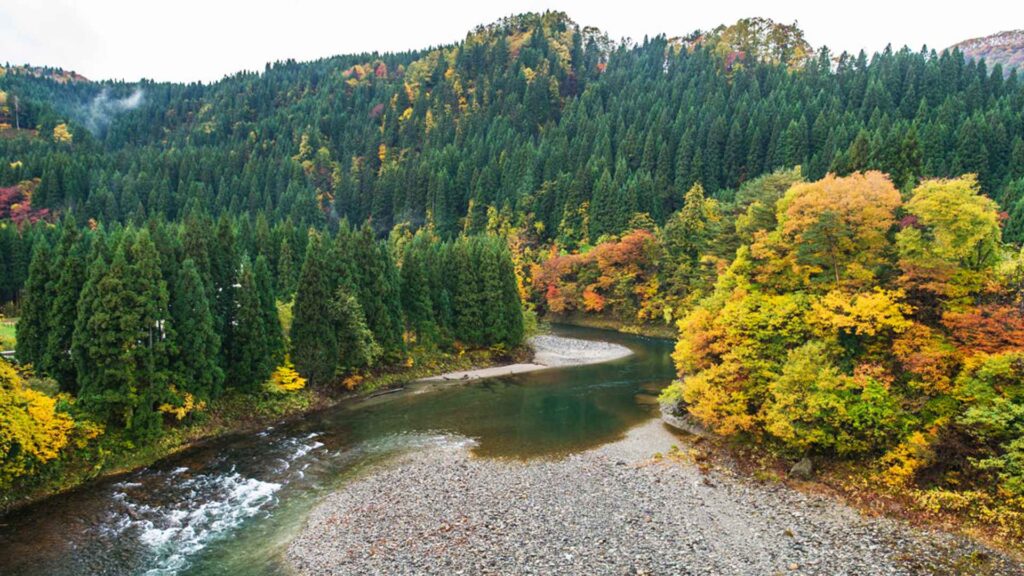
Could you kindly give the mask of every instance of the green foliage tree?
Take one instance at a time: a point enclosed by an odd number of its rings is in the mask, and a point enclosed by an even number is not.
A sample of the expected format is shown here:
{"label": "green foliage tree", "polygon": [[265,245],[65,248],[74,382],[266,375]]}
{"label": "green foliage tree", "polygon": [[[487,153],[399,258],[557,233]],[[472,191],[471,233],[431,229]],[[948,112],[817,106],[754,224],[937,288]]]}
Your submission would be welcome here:
{"label": "green foliage tree", "polygon": [[32,259],[22,298],[24,300],[17,325],[18,337],[16,345],[16,353],[21,362],[31,364],[39,364],[44,362],[46,349],[48,342],[49,310],[52,300],[50,296],[52,255],[49,243],[44,239],[39,239],[32,251]]}
{"label": "green foliage tree", "polygon": [[291,357],[299,373],[313,384],[325,384],[330,382],[338,362],[338,352],[337,333],[332,319],[324,311],[334,295],[327,275],[329,263],[319,234],[311,233],[307,246],[306,255],[299,278],[293,311],[293,321],[290,335]]}
{"label": "green foliage tree", "polygon": [[222,390],[224,374],[217,361],[220,348],[220,339],[216,331],[205,288],[195,262],[189,257],[183,261],[173,289],[170,307],[172,324],[176,332],[176,349],[173,358],[173,365],[177,386],[181,391],[193,394],[197,398],[207,400],[218,396]]}

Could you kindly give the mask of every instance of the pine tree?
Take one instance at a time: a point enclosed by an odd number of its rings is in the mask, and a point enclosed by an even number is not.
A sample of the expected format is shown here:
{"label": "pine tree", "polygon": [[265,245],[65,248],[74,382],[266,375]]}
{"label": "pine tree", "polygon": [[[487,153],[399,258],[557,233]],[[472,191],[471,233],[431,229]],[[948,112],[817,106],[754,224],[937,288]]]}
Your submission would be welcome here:
{"label": "pine tree", "polygon": [[599,238],[603,235],[620,231],[624,223],[619,221],[619,210],[622,206],[621,198],[618,198],[610,172],[607,167],[602,173],[595,186],[592,199],[589,205],[590,211],[590,230],[595,238]]}
{"label": "pine tree", "polygon": [[258,294],[266,338],[265,342],[266,356],[264,370],[268,372],[277,367],[284,360],[284,338],[277,308],[277,300],[274,289],[274,283],[269,264],[266,258],[261,255],[256,259],[254,270],[254,278]]}
{"label": "pine tree", "polygon": [[233,227],[226,215],[222,215],[217,224],[217,229],[210,251],[210,265],[212,288],[210,292],[212,296],[211,303],[217,332],[221,336],[222,364],[226,373],[230,371],[227,364],[228,351],[233,347],[232,330],[236,308],[236,285],[238,280],[239,258],[237,251]]}
{"label": "pine tree", "polygon": [[484,342],[483,325],[483,309],[486,304],[481,288],[483,283],[481,275],[479,251],[474,249],[477,243],[476,239],[471,240],[462,238],[451,246],[451,261],[449,267],[449,291],[452,295],[451,306],[453,313],[453,334],[456,339],[470,345],[478,345]]}
{"label": "pine tree", "polygon": [[385,356],[392,360],[398,360],[404,352],[399,279],[397,271],[386,248],[375,240],[369,226],[365,226],[353,237],[353,262],[358,299],[374,338],[381,347]]}
{"label": "pine tree", "polygon": [[159,430],[160,418],[152,408],[166,400],[173,378],[171,366],[176,340],[176,336],[169,311],[169,292],[161,271],[159,254],[147,229],[140,229],[130,248],[130,271],[125,283],[134,300],[129,305],[135,309],[140,344],[136,348],[133,355],[138,371],[139,410],[130,427],[139,434],[150,434]]}
{"label": "pine tree", "polygon": [[295,288],[295,278],[296,268],[293,250],[287,238],[283,238],[281,242],[277,266],[277,294],[284,300],[290,300],[294,294]]}
{"label": "pine tree", "polygon": [[417,233],[405,248],[400,275],[402,307],[408,330],[416,334],[417,342],[422,345],[436,344],[437,328],[433,315],[433,304],[431,296],[431,285],[429,271],[428,250],[430,250],[430,241],[425,233]]}
{"label": "pine tree", "polygon": [[71,353],[71,349],[79,296],[86,279],[86,256],[87,248],[73,218],[68,216],[63,223],[61,236],[53,262],[55,273],[51,290],[52,299],[48,316],[49,326],[47,344],[41,368],[58,382],[64,391],[71,392],[76,390],[75,378],[76,368]]}
{"label": "pine tree", "polygon": [[254,390],[268,378],[276,364],[276,358],[272,360],[267,329],[266,318],[257,286],[253,267],[247,257],[242,258],[238,279],[238,285],[235,291],[236,299],[231,329],[231,344],[228,350],[227,382],[229,387],[242,390]]}
{"label": "pine tree", "polygon": [[40,364],[44,361],[49,335],[49,310],[52,303],[49,288],[51,284],[52,268],[52,254],[49,244],[44,237],[40,237],[33,248],[28,277],[22,295],[22,306],[17,326],[16,354],[20,362],[28,364]]}
{"label": "pine tree", "polygon": [[524,336],[524,325],[522,311],[522,303],[520,297],[513,264],[511,257],[506,246],[502,242],[496,251],[497,271],[499,282],[499,295],[496,305],[500,312],[500,321],[502,325],[500,332],[502,336],[498,343],[508,346],[515,346],[520,344]]}
{"label": "pine tree", "polygon": [[218,396],[222,389],[224,374],[217,362],[221,341],[214,329],[213,318],[199,272],[192,258],[186,258],[183,262],[173,290],[170,311],[176,334],[176,347],[173,365],[179,388],[201,399],[209,399]]}
{"label": "pine tree", "polygon": [[166,289],[159,274],[155,250],[144,229],[133,238],[125,235],[118,244],[110,264],[91,270],[85,293],[80,301],[73,344],[78,366],[79,397],[87,408],[105,420],[123,426],[137,436],[148,436],[159,430],[161,419],[154,407],[168,397],[171,375],[169,369],[171,332],[169,328]]}
{"label": "pine tree", "polygon": [[481,309],[481,344],[492,345],[503,342],[509,337],[505,320],[505,311],[503,307],[503,282],[500,269],[500,254],[497,247],[497,242],[492,239],[480,239],[477,243],[478,253],[476,259],[481,281],[480,287],[480,294],[483,305]]}
{"label": "pine tree", "polygon": [[325,310],[334,295],[328,279],[328,265],[321,238],[317,233],[311,231],[296,291],[293,312],[293,321],[290,334],[291,358],[297,370],[314,385],[326,384],[333,378],[338,361],[338,348],[337,336],[333,320]]}
{"label": "pine tree", "polygon": [[373,365],[383,352],[381,348],[376,342],[372,332],[368,327],[357,299],[346,291],[344,287],[339,287],[329,307],[330,315],[335,324],[338,346],[336,371],[348,372]]}

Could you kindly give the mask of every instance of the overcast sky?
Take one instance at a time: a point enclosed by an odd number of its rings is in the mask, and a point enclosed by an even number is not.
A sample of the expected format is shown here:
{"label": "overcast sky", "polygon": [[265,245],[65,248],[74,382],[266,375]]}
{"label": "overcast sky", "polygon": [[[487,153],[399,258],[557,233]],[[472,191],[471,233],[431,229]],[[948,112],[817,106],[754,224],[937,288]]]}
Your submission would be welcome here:
{"label": "overcast sky", "polygon": [[886,45],[943,48],[961,40],[1024,26],[1024,11],[1008,9],[1015,0],[978,0],[946,9],[941,3],[862,0],[851,2],[735,0],[678,0],[666,3],[641,0],[575,0],[510,2],[437,0],[403,1],[300,0],[280,1],[170,0],[1,0],[0,5],[0,62],[42,64],[74,70],[92,79],[212,81],[239,70],[261,70],[266,62],[287,59],[307,60],[343,53],[415,49],[458,41],[476,24],[488,23],[508,14],[549,9],[565,10],[578,24],[597,26],[616,39],[664,33],[674,36],[751,16],[765,16],[787,24],[797,20],[813,46],[827,45],[835,51],[881,50]]}

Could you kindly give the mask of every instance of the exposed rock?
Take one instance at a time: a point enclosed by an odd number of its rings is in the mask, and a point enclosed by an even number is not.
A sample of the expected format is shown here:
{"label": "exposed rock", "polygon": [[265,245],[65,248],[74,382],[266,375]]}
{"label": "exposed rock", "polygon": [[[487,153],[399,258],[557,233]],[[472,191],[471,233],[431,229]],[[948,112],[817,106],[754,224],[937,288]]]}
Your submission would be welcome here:
{"label": "exposed rock", "polygon": [[789,473],[790,477],[805,480],[810,480],[813,476],[814,469],[812,460],[809,457],[805,456],[794,464]]}
{"label": "exposed rock", "polygon": [[686,433],[702,437],[707,437],[712,434],[691,415],[684,409],[676,405],[662,402],[660,406],[662,421],[671,427]]}

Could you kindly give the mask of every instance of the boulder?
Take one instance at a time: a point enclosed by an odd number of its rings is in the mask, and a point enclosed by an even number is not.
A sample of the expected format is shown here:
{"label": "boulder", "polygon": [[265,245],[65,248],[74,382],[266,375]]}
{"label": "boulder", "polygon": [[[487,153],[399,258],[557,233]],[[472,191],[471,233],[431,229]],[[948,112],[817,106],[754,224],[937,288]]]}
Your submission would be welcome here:
{"label": "boulder", "polygon": [[809,457],[805,456],[793,465],[789,473],[789,476],[797,479],[808,480],[812,478],[814,469],[812,460]]}
{"label": "boulder", "polygon": [[673,428],[696,436],[705,437],[711,436],[709,431],[686,411],[684,408],[674,404],[665,403],[661,403],[660,408],[662,421]]}

